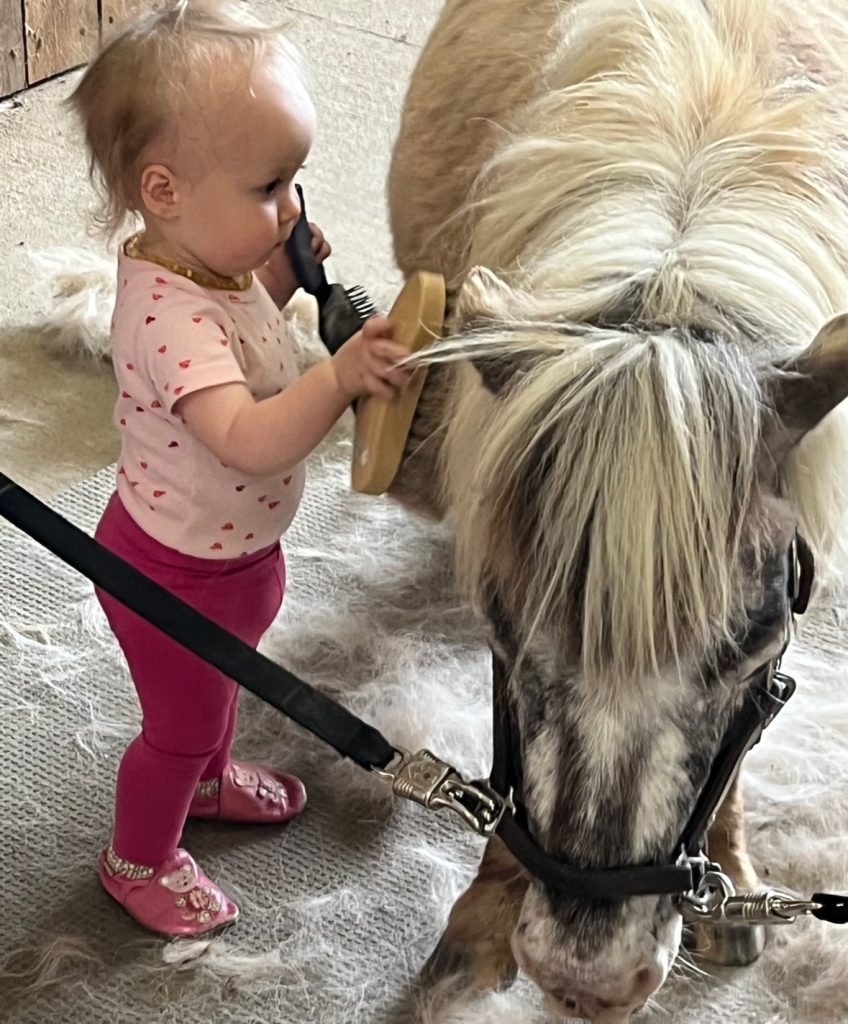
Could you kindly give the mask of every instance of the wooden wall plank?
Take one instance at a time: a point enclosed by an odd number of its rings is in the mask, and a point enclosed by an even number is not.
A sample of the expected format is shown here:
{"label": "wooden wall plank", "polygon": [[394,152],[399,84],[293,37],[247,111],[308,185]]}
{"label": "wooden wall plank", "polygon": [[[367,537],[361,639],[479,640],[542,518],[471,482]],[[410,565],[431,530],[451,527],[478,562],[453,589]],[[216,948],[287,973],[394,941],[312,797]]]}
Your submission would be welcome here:
{"label": "wooden wall plank", "polygon": [[20,0],[0,0],[0,98],[25,88],[26,83],[26,75],[23,16]]}
{"label": "wooden wall plank", "polygon": [[32,84],[86,62],[96,50],[98,42],[98,0],[25,0],[27,43],[27,58],[28,82]]}
{"label": "wooden wall plank", "polygon": [[155,0],[101,0],[103,36],[106,38],[126,19],[155,9],[163,4]]}

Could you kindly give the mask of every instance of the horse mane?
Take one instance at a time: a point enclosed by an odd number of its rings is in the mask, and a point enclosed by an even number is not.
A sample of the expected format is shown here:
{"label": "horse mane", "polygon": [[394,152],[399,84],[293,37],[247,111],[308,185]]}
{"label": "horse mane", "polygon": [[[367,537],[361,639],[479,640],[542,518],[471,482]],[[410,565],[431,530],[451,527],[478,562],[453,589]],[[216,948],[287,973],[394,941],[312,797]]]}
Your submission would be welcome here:
{"label": "horse mane", "polygon": [[708,6],[696,0],[578,0],[564,7],[561,41],[544,74],[544,92],[520,114],[521,131],[513,132],[482,170],[472,202],[474,222],[468,261],[503,273],[557,302],[556,314],[577,322],[594,318],[626,291],[640,291],[646,316],[660,323],[697,322],[700,327],[723,327],[729,309],[757,328],[757,341],[768,342],[768,356],[787,355],[806,345],[826,318],[842,310],[847,299],[848,152],[844,130],[846,99],[797,74],[788,78],[773,41],[775,5],[764,0],[714,0]]}
{"label": "horse mane", "polygon": [[[805,348],[826,319],[848,306],[848,165],[836,94],[801,75],[788,76],[774,39],[774,5],[761,0],[578,0],[564,8],[560,47],[546,71],[544,93],[521,113],[520,124],[482,171],[470,206],[474,224],[467,262],[491,268],[509,283],[494,289],[485,274],[472,274],[459,298],[458,335],[426,353],[429,363],[465,358],[513,367],[524,357],[528,372],[494,399],[465,374],[454,398],[454,440],[446,449],[446,485],[456,528],[461,576],[482,603],[494,589],[523,617],[526,630],[567,631],[578,638],[585,672],[632,679],[704,651],[726,632],[740,602],[737,566],[742,546],[758,539],[743,534],[756,485],[765,379],[775,364]],[[846,505],[845,478],[825,463],[848,429],[839,411],[805,444],[789,478],[804,526],[821,558],[833,547]],[[792,483],[803,471],[804,489]]]}
{"label": "horse mane", "polygon": [[547,635],[570,639],[569,648],[580,652],[585,674],[624,681],[652,673],[673,660],[679,663],[729,637],[728,628],[742,602],[734,565],[744,543],[747,507],[756,485],[761,383],[738,347],[693,342],[685,330],[644,333],[590,329],[565,324],[482,331],[463,341],[466,357],[487,358],[523,353],[531,367],[513,389],[491,400],[484,433],[475,437],[473,452],[465,452],[465,484],[452,495],[460,575],[480,597],[497,595],[520,620],[522,635],[529,638],[540,629]]}

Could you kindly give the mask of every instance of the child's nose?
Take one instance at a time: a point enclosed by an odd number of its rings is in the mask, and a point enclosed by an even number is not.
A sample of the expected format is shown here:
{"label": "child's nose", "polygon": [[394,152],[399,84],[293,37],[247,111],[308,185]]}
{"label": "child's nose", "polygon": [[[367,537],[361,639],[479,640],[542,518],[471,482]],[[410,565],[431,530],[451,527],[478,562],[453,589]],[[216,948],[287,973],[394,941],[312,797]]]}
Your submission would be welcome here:
{"label": "child's nose", "polygon": [[285,191],[282,195],[278,208],[278,219],[280,224],[283,225],[298,218],[301,211],[300,200],[293,183]]}

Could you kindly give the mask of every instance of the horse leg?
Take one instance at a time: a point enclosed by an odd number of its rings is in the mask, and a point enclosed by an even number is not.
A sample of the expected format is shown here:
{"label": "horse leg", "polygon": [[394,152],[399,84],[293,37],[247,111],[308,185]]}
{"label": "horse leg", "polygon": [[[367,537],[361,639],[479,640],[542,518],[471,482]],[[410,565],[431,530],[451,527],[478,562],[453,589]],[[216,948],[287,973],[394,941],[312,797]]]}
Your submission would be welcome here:
{"label": "horse leg", "polygon": [[501,840],[493,838],[488,843],[476,877],[471,885],[455,903],[450,914],[447,926],[437,946],[422,970],[422,980],[432,984],[458,975],[476,991],[504,990],[512,984],[517,974],[517,966],[511,950],[510,939],[516,925],[529,880],[524,870],[513,857]]}
{"label": "horse leg", "polygon": [[[748,854],[744,828],[744,805],[740,771],[736,776],[709,832],[708,845],[710,859],[720,864],[725,873],[732,879],[738,891],[755,891],[760,885],[759,879]],[[695,949],[709,962],[722,965],[739,966],[750,964],[760,956],[765,946],[766,934],[764,925],[729,926],[698,925],[695,930]]]}

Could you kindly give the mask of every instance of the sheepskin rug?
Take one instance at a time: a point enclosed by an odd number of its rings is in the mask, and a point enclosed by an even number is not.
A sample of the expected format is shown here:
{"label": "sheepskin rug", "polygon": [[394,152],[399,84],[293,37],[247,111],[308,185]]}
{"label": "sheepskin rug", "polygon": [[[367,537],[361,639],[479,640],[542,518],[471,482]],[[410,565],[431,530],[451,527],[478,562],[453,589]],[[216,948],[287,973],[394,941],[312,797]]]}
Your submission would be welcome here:
{"label": "sheepskin rug", "polygon": [[[130,680],[88,584],[10,526],[0,521],[0,751],[5,778],[0,790],[0,873],[4,924],[0,933],[0,1021],[30,1024],[366,1024],[543,1024],[551,1020],[535,987],[523,980],[506,994],[475,998],[450,989],[422,996],[414,977],[438,938],[451,903],[472,877],[482,843],[452,819],[393,801],[381,782],[338,756],[248,693],[243,698],[237,750],[242,756],[266,759],[305,778],[312,802],[302,819],[283,829],[190,823],[183,843],[242,906],[236,927],[211,940],[166,942],[145,934],[99,889],[94,872],[95,854],[109,836],[112,791],[119,754],[138,728],[138,710]],[[283,611],[263,642],[263,651],[379,727],[396,745],[431,748],[470,775],[485,774],[490,748],[488,663],[479,628],[453,589],[449,534],[413,519],[387,501],[349,493],[350,421],[346,418],[311,459],[306,500],[285,544],[290,580]],[[751,849],[762,876],[803,892],[848,890],[848,689],[841,617],[828,606],[807,615],[785,665],[799,680],[798,694],[747,761]],[[646,1024],[832,1024],[848,1020],[848,929],[806,921],[774,930],[764,957],[751,968],[710,970],[684,957],[640,1021]],[[105,355],[103,321],[110,311],[111,263],[63,284],[64,296],[45,331],[65,350]],[[54,506],[90,533],[113,485],[110,468],[64,494]]]}

